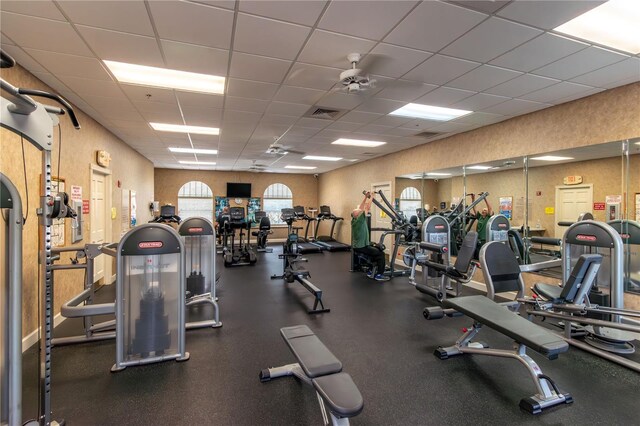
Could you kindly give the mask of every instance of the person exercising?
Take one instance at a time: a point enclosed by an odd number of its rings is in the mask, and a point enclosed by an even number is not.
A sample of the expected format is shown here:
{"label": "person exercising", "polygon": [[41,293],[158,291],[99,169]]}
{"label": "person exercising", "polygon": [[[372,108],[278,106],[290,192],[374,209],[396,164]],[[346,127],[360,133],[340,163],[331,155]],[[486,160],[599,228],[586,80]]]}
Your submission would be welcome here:
{"label": "person exercising", "polygon": [[477,212],[473,209],[476,216],[477,224],[476,231],[478,234],[478,243],[480,247],[486,243],[486,227],[490,217],[494,215],[494,212],[489,203],[487,198],[484,199],[486,207],[481,210],[481,212]]}
{"label": "person exercising", "polygon": [[352,247],[355,252],[363,254],[370,258],[372,262],[375,266],[367,276],[378,281],[388,281],[390,278],[384,275],[385,265],[385,257],[384,252],[370,245],[369,232],[367,225],[366,218],[370,211],[372,200],[370,192],[366,192],[365,196],[359,207],[352,211],[351,227],[352,237]]}

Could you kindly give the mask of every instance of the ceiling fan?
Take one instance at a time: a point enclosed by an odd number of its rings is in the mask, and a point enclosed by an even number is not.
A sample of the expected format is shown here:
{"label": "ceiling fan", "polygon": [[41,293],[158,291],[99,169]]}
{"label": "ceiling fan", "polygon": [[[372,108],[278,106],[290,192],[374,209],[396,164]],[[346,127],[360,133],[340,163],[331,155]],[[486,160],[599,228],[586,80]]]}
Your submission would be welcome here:
{"label": "ceiling fan", "polygon": [[343,86],[336,90],[350,93],[358,93],[375,87],[376,80],[370,78],[368,74],[361,69],[357,68],[357,66],[361,59],[361,55],[358,53],[351,53],[347,55],[347,59],[351,64],[352,67],[342,72],[339,77],[339,83]]}
{"label": "ceiling fan", "polygon": [[270,165],[263,164],[259,164],[258,165],[257,160],[253,160],[252,164],[249,168],[248,171],[256,173],[260,173],[261,172],[266,171],[269,166]]}

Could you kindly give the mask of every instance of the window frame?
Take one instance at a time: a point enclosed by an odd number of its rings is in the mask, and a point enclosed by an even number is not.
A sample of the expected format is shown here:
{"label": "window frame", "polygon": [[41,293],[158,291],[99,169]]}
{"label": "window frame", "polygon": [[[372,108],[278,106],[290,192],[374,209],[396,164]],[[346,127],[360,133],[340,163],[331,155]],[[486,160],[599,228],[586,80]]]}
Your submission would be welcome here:
{"label": "window frame", "polygon": [[[275,182],[266,187],[262,198],[262,210],[265,211],[271,222],[271,226],[282,226],[287,224],[280,219],[281,213],[281,208],[293,208],[293,194],[289,186],[283,183]],[[268,209],[267,203],[272,201],[280,202],[279,208],[272,210]],[[282,206],[283,202],[287,202],[287,206]]]}

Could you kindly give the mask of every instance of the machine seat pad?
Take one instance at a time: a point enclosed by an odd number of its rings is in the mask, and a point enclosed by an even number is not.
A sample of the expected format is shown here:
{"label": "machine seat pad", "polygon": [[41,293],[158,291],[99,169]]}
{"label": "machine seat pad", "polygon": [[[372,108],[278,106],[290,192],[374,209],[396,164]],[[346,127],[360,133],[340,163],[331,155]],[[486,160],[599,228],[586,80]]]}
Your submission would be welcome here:
{"label": "machine seat pad", "polygon": [[342,364],[317,337],[306,325],[293,326],[281,328],[281,334],[287,344],[297,359],[301,367],[307,376],[312,378],[340,372],[342,369]]}
{"label": "machine seat pad", "polygon": [[553,301],[560,299],[563,289],[564,288],[557,285],[541,283],[535,283],[534,288],[535,292],[541,295],[548,300]]}
{"label": "machine seat pad", "polygon": [[313,386],[329,407],[331,412],[338,417],[352,417],[358,415],[363,409],[363,398],[359,390],[349,374],[344,372],[339,373],[312,379]]}
{"label": "machine seat pad", "polygon": [[443,307],[452,308],[503,334],[551,359],[568,350],[568,343],[553,333],[523,318],[484,296],[478,295],[453,298],[443,300]]}

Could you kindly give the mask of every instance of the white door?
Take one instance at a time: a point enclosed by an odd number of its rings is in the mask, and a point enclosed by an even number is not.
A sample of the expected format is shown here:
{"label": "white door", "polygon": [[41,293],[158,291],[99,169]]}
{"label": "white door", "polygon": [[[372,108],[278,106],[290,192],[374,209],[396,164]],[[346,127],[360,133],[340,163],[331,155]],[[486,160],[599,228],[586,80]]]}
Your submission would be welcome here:
{"label": "white door", "polygon": [[592,212],[593,200],[593,190],[592,185],[584,185],[580,186],[560,186],[556,187],[556,198],[555,217],[556,221],[555,226],[555,238],[561,238],[567,228],[558,226],[557,223],[562,221],[573,222],[577,221],[580,214],[586,212]]}
{"label": "white door", "polygon": [[[372,204],[371,213],[371,228],[382,228],[391,229],[391,218],[388,216],[374,204]],[[381,191],[390,203],[394,203],[391,197],[391,183],[389,182],[372,184],[371,189],[372,194],[381,205],[387,207],[379,195],[373,194],[376,192]],[[383,244],[388,248],[384,251],[388,254],[391,254],[391,249],[393,245],[393,235],[388,235]],[[382,232],[380,231],[371,231],[371,241],[378,243]]]}
{"label": "white door", "polygon": [[[91,178],[90,207],[90,237],[91,243],[106,243],[106,229],[107,225],[106,220],[106,176],[94,171]],[[94,262],[94,274],[93,281],[95,282],[105,277],[105,255],[99,255]]]}

